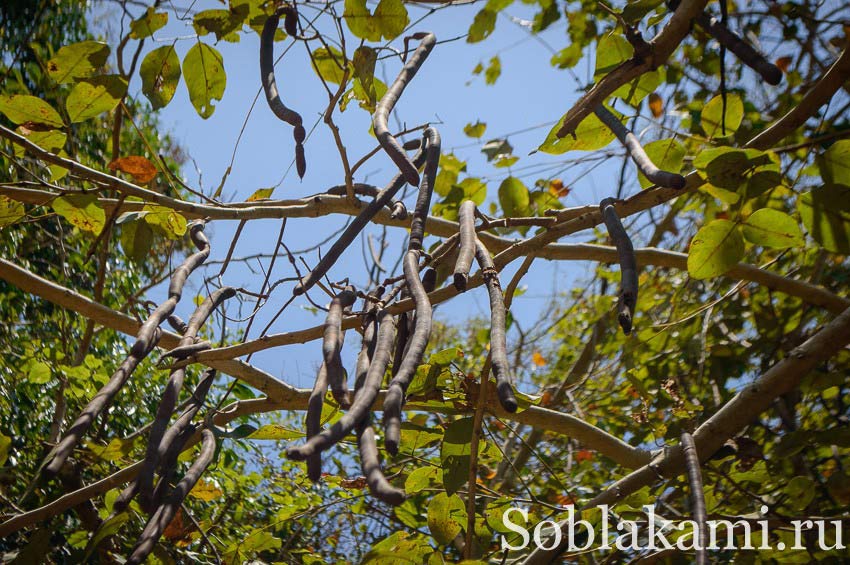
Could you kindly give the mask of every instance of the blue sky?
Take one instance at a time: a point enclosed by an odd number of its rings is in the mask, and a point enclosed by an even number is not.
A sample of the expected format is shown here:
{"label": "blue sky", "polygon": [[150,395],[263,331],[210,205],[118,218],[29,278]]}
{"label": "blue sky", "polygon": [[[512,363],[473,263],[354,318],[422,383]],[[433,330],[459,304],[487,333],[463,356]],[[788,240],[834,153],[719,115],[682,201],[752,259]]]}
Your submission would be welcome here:
{"label": "blue sky", "polygon": [[[536,179],[559,177],[573,190],[563,201],[568,206],[595,202],[613,194],[622,159],[612,157],[588,175],[582,174],[586,166],[559,167],[565,156],[527,155],[541,143],[552,125],[579,96],[576,78],[583,84],[591,82],[593,61],[585,58],[570,72],[556,70],[548,63],[553,52],[569,44],[564,18],[538,36],[532,36],[521,20],[530,20],[535,12],[519,2],[500,13],[494,35],[480,43],[468,44],[463,37],[482,2],[435,11],[409,31],[433,31],[439,40],[458,39],[437,45],[398,103],[390,125],[403,123],[410,127],[427,122],[435,124],[442,136],[443,148],[468,161],[468,174],[488,179],[488,201],[494,200],[499,183],[511,172],[531,188]],[[342,166],[329,129],[320,122],[305,144],[309,170],[302,182],[290,166],[294,152],[291,127],[273,117],[262,95],[250,109],[259,90],[259,35],[246,31],[238,43],[216,42],[212,34],[201,39],[222,52],[227,76],[227,88],[213,115],[205,121],[195,112],[183,83],[171,103],[160,112],[162,128],[179,140],[191,159],[183,171],[189,183],[209,194],[218,186],[233,156],[233,165],[222,194],[226,201],[243,201],[260,188],[275,187],[274,198],[294,198],[316,193],[343,182]],[[308,133],[327,104],[327,94],[310,66],[304,45],[297,43],[276,66],[278,83],[285,103],[301,113]],[[514,303],[513,315],[527,325],[538,319],[552,294],[569,289],[592,265],[538,261],[524,280],[529,290]],[[310,387],[322,352],[318,342],[260,353],[251,362],[292,385]],[[335,118],[352,163],[377,145],[369,131],[370,115],[353,104]],[[348,216],[289,220],[284,240],[292,251],[313,246],[343,226]],[[280,225],[276,220],[253,221],[243,232],[233,257],[272,252]],[[169,23],[145,47],[145,51],[174,42],[181,59],[196,41],[190,18],[181,22],[169,7]],[[487,316],[486,293],[472,291],[435,310],[438,319],[459,322],[472,315]],[[511,171],[491,167],[479,150],[486,140],[506,136],[520,158]],[[323,318],[303,308],[308,303],[301,298],[272,326],[270,333],[294,330],[321,323]],[[349,276],[354,283],[366,282],[359,240],[328,274],[333,281]],[[396,171],[389,159],[381,152],[360,169],[355,181],[384,186]],[[250,270],[243,264],[232,264],[224,278],[224,284],[257,290],[263,278],[255,261]],[[213,246],[211,261],[224,258],[238,223],[218,221],[207,227]],[[282,285],[258,317],[249,336],[253,338],[289,297],[292,285]],[[486,65],[493,56],[500,57],[503,73],[494,86],[471,73],[479,61]],[[380,60],[375,75],[389,84],[402,66],[398,57]],[[488,125],[480,141],[465,136],[463,127],[478,120]],[[390,235],[389,258],[405,244],[406,232],[394,228]],[[408,5],[411,22],[428,13],[433,5]],[[284,257],[277,264],[272,280],[293,275]],[[101,21],[115,31],[120,14],[113,10]],[[213,1],[195,3],[194,10],[222,7]],[[139,78],[131,84],[131,95],[142,97]],[[352,358],[358,340],[351,334],[347,357]],[[293,43],[289,40],[275,44],[276,56]],[[193,305],[185,299],[177,311],[188,315]],[[510,265],[501,276],[506,284],[517,265]],[[317,291],[311,294],[323,305],[328,299]],[[358,45],[349,33],[348,54]],[[315,252],[303,256],[312,265],[316,259]],[[410,189],[406,201],[411,208],[414,196]],[[219,266],[212,266],[205,275],[216,273]],[[380,234],[380,227],[370,227],[370,233]],[[402,49],[401,37],[392,46]],[[150,298],[159,299],[160,288]],[[306,6],[301,16],[311,15]],[[201,290],[196,277],[194,290]],[[243,315],[251,310],[246,302]],[[236,146],[244,122],[244,133]]]}

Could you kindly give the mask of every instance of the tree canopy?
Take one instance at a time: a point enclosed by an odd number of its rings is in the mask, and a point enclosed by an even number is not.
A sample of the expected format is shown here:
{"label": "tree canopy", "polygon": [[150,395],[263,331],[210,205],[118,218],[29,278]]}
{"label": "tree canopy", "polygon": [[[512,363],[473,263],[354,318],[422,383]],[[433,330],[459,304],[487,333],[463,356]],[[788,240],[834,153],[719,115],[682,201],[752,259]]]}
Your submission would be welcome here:
{"label": "tree canopy", "polygon": [[[850,500],[850,297],[850,6],[842,2],[661,0],[277,1],[12,1],[0,5],[0,463],[0,552],[14,562],[388,563],[809,562],[847,560],[846,506]],[[222,177],[209,183],[180,134],[221,116],[229,98],[249,108],[204,143],[221,150]],[[590,528],[662,527],[670,544],[619,546],[570,534],[578,518]],[[508,25],[522,40],[473,61],[462,60],[460,46],[496,44]],[[720,521],[726,545],[705,548],[710,524]],[[510,62],[504,53],[527,40],[539,47]],[[542,63],[550,69],[533,84],[520,67]],[[249,154],[237,152],[243,136],[263,139]],[[464,99],[481,112],[455,120]],[[184,98],[179,126],[165,119]],[[458,75],[482,90],[455,89]],[[264,121],[260,134],[248,126],[252,115]]]}

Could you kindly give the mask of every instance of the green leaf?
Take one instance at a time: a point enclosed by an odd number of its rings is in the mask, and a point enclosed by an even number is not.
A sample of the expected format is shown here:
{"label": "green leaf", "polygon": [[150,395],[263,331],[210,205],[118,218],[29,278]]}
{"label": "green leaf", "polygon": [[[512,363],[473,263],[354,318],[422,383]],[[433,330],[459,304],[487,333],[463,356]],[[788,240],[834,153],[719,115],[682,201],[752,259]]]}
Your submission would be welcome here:
{"label": "green leaf", "polygon": [[709,138],[722,137],[730,136],[736,132],[742,121],[744,110],[743,103],[740,97],[735,94],[726,94],[725,130],[723,120],[723,103],[722,96],[718,95],[713,98],[706,104],[701,113],[701,126],[703,130]]}
{"label": "green leaf", "polygon": [[142,92],[149,99],[154,110],[160,109],[168,104],[174,96],[181,77],[181,67],[177,53],[173,46],[167,45],[158,48],[147,54],[140,66],[140,74],[142,81]]}
{"label": "green leaf", "polygon": [[473,427],[473,417],[466,417],[451,422],[446,429],[441,446],[442,478],[444,487],[449,494],[453,494],[467,482],[470,460],[470,444]]}
{"label": "green leaf", "polygon": [[825,184],[837,184],[850,186],[850,140],[840,140],[836,142],[822,155],[817,160],[819,168]]}
{"label": "green leaf", "polygon": [[784,249],[792,247],[802,247],[805,243],[802,233],[796,221],[789,215],[778,210],[767,208],[758,210],[748,217],[742,227],[744,237],[749,241],[757,245],[779,249]]}
{"label": "green leaf", "polygon": [[291,440],[304,437],[304,433],[300,431],[291,430],[283,426],[276,424],[268,424],[261,427],[246,437],[246,439],[257,440]]}
{"label": "green leaf", "polygon": [[114,109],[126,94],[128,84],[126,80],[117,75],[106,75],[80,80],[71,91],[66,100],[66,109],[71,122],[75,123],[87,120]]}
{"label": "green leaf", "polygon": [[150,36],[156,31],[160,29],[166,25],[168,21],[168,12],[156,12],[153,7],[148,7],[144,15],[130,23],[131,32],[129,36],[133,39],[142,39]]}
{"label": "green leaf", "polygon": [[701,228],[692,239],[688,255],[687,263],[689,274],[696,279],[705,279],[721,275],[740,261],[744,252],[744,243],[740,228],[733,222],[726,220],[714,220]]}
{"label": "green leaf", "polygon": [[137,264],[142,264],[149,258],[153,242],[153,231],[147,222],[140,219],[133,221],[126,221],[121,224],[120,242],[125,255]]}
{"label": "green leaf", "polygon": [[43,384],[49,382],[51,378],[51,371],[49,366],[43,362],[34,362],[30,368],[28,374],[28,380],[34,384]]}
{"label": "green leaf", "polygon": [[533,33],[539,33],[550,26],[560,18],[560,12],[558,2],[552,0],[548,0],[545,2],[541,2],[543,8],[534,16],[531,29]]}
{"label": "green leaf", "polygon": [[380,0],[375,12],[374,17],[377,28],[385,40],[390,40],[394,39],[403,33],[409,22],[409,19],[407,11],[402,0]]}
{"label": "green leaf", "polygon": [[11,448],[11,437],[7,436],[0,432],[0,466],[4,465],[8,458],[9,453]]}
{"label": "green leaf", "polygon": [[603,36],[597,43],[595,68],[594,75],[594,80],[598,80],[632,57],[634,53],[634,49],[630,43],[621,35],[610,33]]}
{"label": "green leaf", "polygon": [[788,497],[788,503],[795,511],[803,511],[812,501],[818,490],[818,486],[811,478],[803,476],[796,476],[789,481],[783,490]]}
{"label": "green leaf", "polygon": [[530,215],[530,196],[528,188],[516,177],[508,176],[500,185],[498,191],[499,202],[506,217],[525,216]]}
{"label": "green leaf", "polygon": [[55,128],[64,126],[62,119],[56,110],[49,104],[43,100],[34,96],[26,95],[0,95],[0,111],[12,122],[16,124],[27,124],[31,123],[42,124]]}
{"label": "green leaf", "polygon": [[559,51],[551,57],[550,64],[554,67],[561,69],[573,68],[581,60],[582,54],[582,45],[574,42],[565,48]]}
{"label": "green leaf", "polygon": [[155,205],[146,205],[143,210],[146,214],[144,216],[145,221],[152,227],[157,228],[169,239],[178,239],[184,236],[187,230],[187,219],[179,213],[167,207]]}
{"label": "green leaf", "polygon": [[428,503],[427,518],[428,528],[435,540],[442,545],[448,545],[464,528],[467,517],[463,501],[456,495],[449,496],[445,493],[439,493]]}
{"label": "green leaf", "polygon": [[460,188],[463,192],[463,198],[471,200],[480,206],[486,198],[487,186],[479,178],[473,177],[468,177],[455,186]]}
{"label": "green leaf", "polygon": [[362,39],[369,41],[376,42],[381,39],[381,31],[376,20],[366,6],[366,0],[345,0],[345,4],[343,16],[349,28],[354,35]]}
{"label": "green leaf", "polygon": [[184,59],[182,68],[191,101],[197,112],[202,118],[206,119],[213,115],[215,107],[211,102],[222,100],[226,85],[226,75],[221,54],[214,48],[202,42],[198,43],[190,49]]}
{"label": "green leaf", "polygon": [[256,190],[245,202],[250,202],[268,199],[273,195],[274,187],[271,188],[267,188],[261,189]]}
{"label": "green leaf", "polygon": [[806,229],[811,236],[825,249],[835,253],[850,254],[850,203],[850,187],[843,185],[826,185],[822,187],[800,195],[797,201],[797,208]]}
{"label": "green leaf", "polygon": [[81,230],[99,234],[105,225],[106,215],[97,198],[94,194],[74,194],[56,198],[52,204],[53,210],[72,224]]}
{"label": "green leaf", "polygon": [[94,41],[83,41],[60,48],[52,58],[46,63],[46,70],[51,79],[60,84],[68,83],[80,78],[91,77],[94,72],[105,64],[110,52],[110,48],[106,43]]}
{"label": "green leaf", "polygon": [[23,204],[4,196],[0,196],[0,227],[3,227],[14,224],[26,215],[25,209]]}
{"label": "green leaf", "polygon": [[496,56],[491,58],[487,67],[484,71],[485,79],[485,83],[488,85],[493,85],[501,75],[502,70],[500,57]]}
{"label": "green leaf", "polygon": [[[613,132],[598,119],[594,112],[585,118],[576,128],[575,135],[568,135],[559,139],[556,134],[563,124],[566,113],[550,131],[543,143],[537,148],[542,152],[555,155],[559,155],[572,150],[591,151],[603,148],[616,138]],[[612,111],[616,116],[618,114]]]}
{"label": "green leaf", "polygon": [[[663,170],[677,173],[681,170],[686,152],[685,147],[674,138],[652,141],[644,146],[645,152],[656,165]],[[648,188],[653,184],[639,172],[638,175],[639,183],[642,188]]]}
{"label": "green leaf", "polygon": [[[67,136],[63,131],[54,129],[44,130],[31,130],[22,125],[15,129],[17,133],[25,137],[31,142],[48,151],[54,153],[59,153],[63,148],[65,144]],[[16,157],[23,157],[26,151],[22,146],[15,145],[14,152]]]}
{"label": "green leaf", "polygon": [[433,353],[430,357],[428,361],[429,364],[445,366],[449,365],[453,361],[463,356],[463,352],[457,347],[452,347]]}
{"label": "green leaf", "polygon": [[333,47],[326,48],[322,47],[315,50],[313,54],[313,67],[317,74],[326,81],[335,84],[340,84],[344,78],[344,68],[345,63],[342,53]]}
{"label": "green leaf", "polygon": [[464,133],[469,137],[474,138],[478,138],[482,137],[486,130],[487,124],[477,120],[475,124],[469,123],[464,127]]}
{"label": "green leaf", "polygon": [[427,488],[439,478],[439,468],[431,466],[416,468],[408,476],[405,481],[405,492],[409,494],[414,494]]}
{"label": "green leaf", "polygon": [[485,39],[491,35],[495,28],[497,13],[485,7],[476,14],[472,23],[468,31],[467,40],[468,43],[476,43]]}
{"label": "green leaf", "polygon": [[242,4],[238,5],[232,4],[230,10],[224,9],[214,9],[204,10],[196,14],[193,19],[193,26],[199,37],[210,33],[214,33],[217,41],[224,39],[228,41],[238,41],[238,36],[233,33],[240,30],[248,15],[249,9],[248,4]]}
{"label": "green leaf", "polygon": [[131,518],[131,513],[124,511],[110,518],[101,524],[94,535],[86,546],[86,550],[82,562],[87,562],[94,551],[103,540],[117,533],[121,528]]}
{"label": "green leaf", "polygon": [[637,23],[646,15],[662,4],[663,4],[663,0],[635,0],[627,3],[622,12],[623,19],[628,23],[633,24]]}

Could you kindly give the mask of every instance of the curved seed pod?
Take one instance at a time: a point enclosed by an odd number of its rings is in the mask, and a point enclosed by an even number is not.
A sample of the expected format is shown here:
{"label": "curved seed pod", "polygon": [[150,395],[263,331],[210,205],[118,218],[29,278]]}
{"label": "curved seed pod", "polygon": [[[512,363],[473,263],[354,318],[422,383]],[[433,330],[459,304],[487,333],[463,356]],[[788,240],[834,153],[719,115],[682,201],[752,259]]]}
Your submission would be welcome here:
{"label": "curved seed pod", "polygon": [[506,316],[504,298],[500,285],[498,275],[489,252],[480,240],[476,240],[476,259],[482,272],[488,291],[490,301],[491,317],[490,344],[491,365],[497,384],[497,394],[503,408],[507,411],[512,413],[517,411],[517,403],[513,389],[510,368],[507,357],[505,323],[506,325]]}
{"label": "curved seed pod", "polygon": [[463,292],[466,290],[470,268],[475,254],[476,240],[475,226],[474,224],[476,207],[474,202],[469,199],[461,203],[458,217],[459,221],[459,230],[460,250],[455,264],[454,277],[454,286],[458,291]]}
{"label": "curved seed pod", "polygon": [[[397,333],[394,354],[392,364],[392,374],[393,378],[397,374],[400,367],[407,348],[408,343],[411,330],[410,321],[407,311],[399,315],[397,326]],[[400,300],[407,298],[407,294],[403,289],[400,295]]]}
{"label": "curved seed pod", "polygon": [[421,362],[430,337],[432,320],[432,307],[419,275],[419,258],[423,243],[426,222],[440,157],[441,143],[440,135],[435,128],[428,127],[423,135],[426,141],[424,173],[412,218],[408,247],[403,263],[403,269],[408,291],[416,302],[414,326],[407,344],[407,348],[396,373],[389,385],[384,404],[385,446],[388,452],[394,455],[397,453],[400,436],[401,413],[407,388]]}
{"label": "curved seed pod", "polygon": [[173,358],[177,360],[184,360],[201,352],[212,348],[212,345],[209,341],[206,340],[195,343],[191,343],[184,346],[178,346],[171,350],[162,354],[161,358]]}
{"label": "curved seed pod", "polygon": [[418,186],[420,181],[417,166],[411,162],[396,139],[390,132],[388,126],[388,117],[405,88],[412,79],[437,42],[434,33],[422,33],[413,34],[412,38],[421,40],[420,44],[410,58],[404,65],[398,76],[378,103],[373,118],[373,128],[379,143],[401,172],[406,182],[414,186]]}
{"label": "curved seed pod", "polygon": [[[393,179],[391,183],[376,196],[351,222],[327,252],[323,256],[311,272],[304,277],[293,289],[293,295],[300,295],[307,291],[325,275],[351,243],[382,208],[387,205],[404,184],[404,179],[400,173]],[[425,159],[425,153],[421,151],[413,158],[414,165],[421,166]]]}
{"label": "curved seed pod", "polygon": [[265,22],[260,40],[260,58],[261,80],[268,104],[273,113],[281,120],[295,127],[293,134],[296,145],[295,149],[296,167],[299,177],[303,178],[306,171],[306,162],[303,145],[306,134],[302,124],[301,116],[282,102],[276,83],[274,67],[274,37],[279,24],[279,17],[285,14],[285,27],[289,35],[297,35],[291,32],[294,28],[298,17],[293,6],[281,6]]}
{"label": "curved seed pod", "polygon": [[365,381],[374,351],[376,346],[377,330],[377,325],[376,316],[374,311],[369,311],[364,317],[361,350],[358,355],[356,363],[355,376],[355,392],[359,391]]}
{"label": "curved seed pod", "polygon": [[[328,388],[328,380],[326,363],[322,364],[318,371],[314,386],[309,398],[305,420],[306,428],[306,437],[309,439],[321,432],[321,419],[325,393]],[[321,454],[317,452],[306,458],[307,472],[308,476],[313,483],[317,482],[321,479],[322,469]]]}
{"label": "curved seed pod", "polygon": [[203,232],[205,224],[197,223],[190,228],[190,237],[199,251],[186,258],[182,264],[172,274],[168,292],[168,298],[154,310],[139,330],[129,354],[118,369],[86,406],[62,438],[47,456],[42,468],[44,473],[50,476],[56,475],[80,440],[100,413],[110,405],[115,396],[127,382],[138,365],[155,347],[161,333],[159,326],[171,315],[182,295],[183,288],[190,273],[205,261],[210,252],[210,244]]}
{"label": "curved seed pod", "polygon": [[392,348],[395,335],[395,321],[389,311],[385,309],[378,312],[377,319],[379,327],[375,352],[362,386],[350,408],[334,425],[309,439],[304,445],[287,449],[287,456],[291,459],[299,461],[304,460],[314,453],[319,453],[327,449],[342,439],[355,428],[369,412],[376,398],[392,353]]}
{"label": "curved seed pod", "polygon": [[297,25],[298,17],[297,12],[294,6],[292,6],[285,9],[281,11],[285,11],[284,28],[286,32],[289,36],[293,37],[297,36]]}
{"label": "curved seed pod", "polygon": [[611,130],[623,145],[640,171],[649,181],[658,186],[679,189],[684,188],[686,183],[685,178],[679,174],[660,170],[647,155],[636,136],[631,132],[604,106],[600,105],[595,108],[594,112],[603,124]]}
{"label": "curved seed pod", "polygon": [[600,204],[600,211],[609,234],[618,252],[621,275],[621,284],[618,302],[618,320],[625,334],[628,335],[631,331],[638,294],[638,274],[636,260],[632,243],[617,214],[614,204],[615,200],[611,198],[605,198]]}
{"label": "curved seed pod", "polygon": [[755,71],[768,83],[772,85],[778,85],[782,80],[782,71],[775,65],[768,61],[746,41],[733,32],[721,22],[702,12],[695,19],[696,23],[721,44],[733,53],[746,65]]}
{"label": "curved seed pod", "polygon": [[359,425],[357,430],[358,444],[361,461],[361,467],[372,495],[383,502],[396,507],[405,501],[405,492],[391,485],[382,472],[374,429],[371,424],[371,415],[367,415],[363,422]]}
{"label": "curved seed pod", "polygon": [[200,454],[166,500],[149,519],[130,557],[126,562],[129,565],[137,565],[143,563],[154,548],[166,527],[170,524],[185,498],[195,485],[202,474],[212,462],[216,451],[216,440],[212,431],[205,429],[202,433],[202,445]]}
{"label": "curved seed pod", "polygon": [[323,350],[324,365],[327,373],[327,380],[336,401],[343,407],[348,407],[350,403],[344,369],[340,356],[344,338],[342,327],[343,312],[352,306],[356,298],[356,294],[352,286],[349,286],[332,299],[324,327]]}
{"label": "curved seed pod", "polygon": [[[149,435],[146,456],[138,476],[140,499],[141,507],[150,512],[152,508],[153,486],[153,476],[160,459],[164,455],[166,448],[160,444],[176,406],[185,376],[185,366],[172,370],[162,395]],[[190,318],[184,335],[180,342],[181,347],[190,345],[204,324],[215,309],[226,300],[235,296],[236,290],[231,287],[224,287],[215,291],[197,308]]]}

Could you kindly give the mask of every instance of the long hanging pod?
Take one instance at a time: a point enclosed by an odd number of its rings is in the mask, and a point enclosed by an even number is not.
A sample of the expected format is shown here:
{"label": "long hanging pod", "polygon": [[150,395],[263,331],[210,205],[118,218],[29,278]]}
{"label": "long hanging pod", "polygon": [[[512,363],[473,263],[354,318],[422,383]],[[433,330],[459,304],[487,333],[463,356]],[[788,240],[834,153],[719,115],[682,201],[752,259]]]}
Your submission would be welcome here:
{"label": "long hanging pod", "polygon": [[332,299],[325,322],[323,341],[323,351],[324,365],[326,369],[328,384],[336,401],[343,407],[348,407],[350,403],[344,369],[341,359],[341,351],[344,339],[344,333],[342,329],[342,320],[344,311],[352,306],[356,298],[356,294],[352,286],[348,286]]}
{"label": "long hanging pod", "polygon": [[655,185],[677,189],[685,188],[686,180],[682,175],[659,169],[648,156],[635,135],[626,129],[624,125],[603,105],[595,107],[594,112],[603,124],[611,130],[626,149],[631,158],[643,175]]}
{"label": "long hanging pod", "polygon": [[723,23],[702,12],[695,19],[696,23],[705,31],[733,53],[746,65],[752,69],[764,79],[768,84],[777,85],[782,81],[782,71],[775,65],[768,61],[746,41],[733,32]]}
{"label": "long hanging pod", "polygon": [[636,260],[632,243],[620,220],[614,207],[615,199],[607,198],[600,201],[600,209],[605,225],[618,253],[621,275],[621,283],[618,301],[618,320],[626,336],[631,332],[638,293],[638,274]]}
{"label": "long hanging pod", "polygon": [[[180,367],[172,370],[163,392],[156,416],[150,430],[146,455],[138,477],[141,507],[148,511],[152,511],[153,483],[154,472],[168,448],[161,443],[172,415],[175,409],[185,376],[185,367]],[[179,343],[180,347],[191,344],[204,324],[215,309],[226,300],[235,296],[236,290],[231,287],[223,287],[213,292],[195,311],[190,318],[185,332]]]}
{"label": "long hanging pod", "polygon": [[384,402],[385,448],[393,455],[397,454],[400,437],[400,421],[404,398],[407,388],[421,362],[430,337],[432,321],[432,308],[425,289],[419,275],[419,260],[424,240],[425,226],[440,157],[441,141],[437,130],[429,127],[424,134],[427,142],[425,151],[426,161],[423,178],[412,217],[408,248],[403,261],[403,270],[407,288],[415,303],[415,318],[413,330],[408,340],[407,348],[397,372],[390,383]]}
{"label": "long hanging pod", "polygon": [[[373,496],[386,503],[395,506],[399,505],[406,499],[403,491],[394,487],[388,482],[381,469],[379,455],[373,427],[371,421],[371,414],[367,413],[365,417],[356,427],[356,432],[361,462],[361,468]],[[356,373],[355,400],[362,389],[375,348],[375,319],[373,314],[367,316],[361,349],[357,359]]]}
{"label": "long hanging pod", "polygon": [[289,108],[281,100],[276,83],[274,67],[274,37],[278,27],[280,15],[285,15],[285,28],[290,35],[294,36],[297,13],[293,6],[285,5],[278,8],[265,22],[260,40],[260,58],[261,80],[269,107],[278,118],[294,127],[293,135],[296,145],[295,149],[296,157],[296,168],[299,178],[303,178],[306,171],[306,161],[303,144],[306,137],[306,132],[300,114]]}
{"label": "long hanging pod", "polygon": [[306,459],[315,453],[320,453],[338,442],[351,432],[368,414],[376,398],[392,354],[393,344],[395,336],[395,320],[387,309],[383,309],[377,314],[378,332],[375,352],[363,382],[361,389],[347,412],[331,427],[308,439],[305,444],[288,448],[286,453],[290,459],[301,461]]}
{"label": "long hanging pod", "polygon": [[476,241],[477,240],[474,223],[476,206],[474,202],[470,200],[465,200],[460,206],[458,218],[459,224],[459,251],[455,266],[453,277],[453,282],[456,289],[462,292],[466,290],[467,286],[469,273],[473,259],[475,255]]}
{"label": "long hanging pod", "polygon": [[407,85],[413,78],[437,42],[434,34],[429,32],[421,32],[413,35],[413,39],[421,40],[420,44],[404,65],[398,76],[378,103],[373,118],[373,129],[380,145],[399,169],[406,182],[414,186],[418,186],[420,182],[418,168],[407,156],[399,143],[389,130],[388,125],[388,118],[399,98]]}
{"label": "long hanging pod", "polygon": [[110,405],[115,396],[126,383],[140,362],[152,351],[159,339],[161,331],[159,327],[173,312],[182,295],[184,285],[189,275],[206,260],[210,252],[210,244],[203,232],[204,224],[199,222],[190,228],[190,237],[199,251],[187,257],[171,276],[168,292],[168,298],[156,308],[141,327],[127,357],[110,379],[97,393],[78,416],[65,435],[49,453],[43,465],[43,472],[49,476],[55,476],[99,414]]}
{"label": "long hanging pod", "polygon": [[511,413],[515,413],[518,407],[513,388],[510,367],[507,357],[505,324],[506,320],[504,297],[501,289],[497,271],[492,260],[490,253],[480,240],[476,240],[476,259],[478,263],[488,290],[491,313],[490,346],[491,365],[497,384],[497,393],[500,403],[505,410]]}

